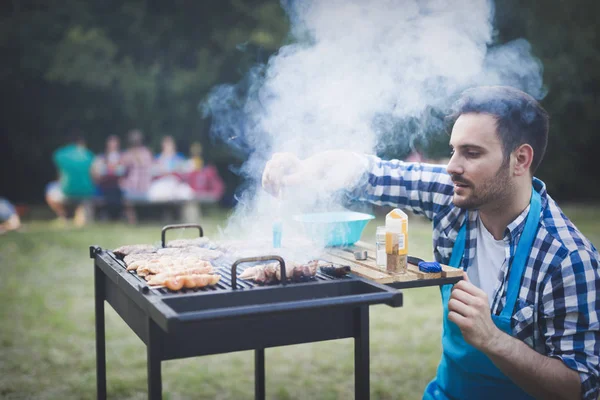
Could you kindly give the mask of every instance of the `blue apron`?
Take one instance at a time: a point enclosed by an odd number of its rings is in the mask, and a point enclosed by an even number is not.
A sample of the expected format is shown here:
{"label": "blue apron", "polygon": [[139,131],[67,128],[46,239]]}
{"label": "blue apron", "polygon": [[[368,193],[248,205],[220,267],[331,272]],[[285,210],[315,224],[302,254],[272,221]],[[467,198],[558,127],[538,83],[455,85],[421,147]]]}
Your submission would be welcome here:
{"label": "blue apron", "polygon": [[[469,344],[465,341],[459,328],[456,324],[448,320],[448,303],[453,285],[446,285],[441,288],[443,307],[443,327],[442,342],[443,352],[441,361],[438,367],[436,378],[429,383],[423,396],[424,400],[474,399],[499,400],[508,399],[512,400],[533,399],[500,371],[486,355]],[[506,304],[499,316],[492,315],[492,320],[499,329],[512,336],[511,319],[521,285],[521,280],[533,242],[537,233],[541,209],[541,202],[540,195],[533,188],[530,205],[530,209],[523,232],[518,243],[515,255],[510,269],[506,297]],[[464,252],[466,236],[466,221],[461,228],[453,248],[450,265],[458,268]]]}

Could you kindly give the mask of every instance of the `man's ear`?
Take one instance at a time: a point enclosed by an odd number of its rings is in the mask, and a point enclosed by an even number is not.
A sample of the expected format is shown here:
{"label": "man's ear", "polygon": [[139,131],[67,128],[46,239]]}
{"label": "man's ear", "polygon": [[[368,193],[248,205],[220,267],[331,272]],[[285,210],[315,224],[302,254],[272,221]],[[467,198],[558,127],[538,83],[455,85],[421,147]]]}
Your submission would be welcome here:
{"label": "man's ear", "polygon": [[532,147],[528,144],[523,144],[513,151],[514,165],[514,172],[515,176],[522,176],[529,173],[531,164],[533,160],[534,151]]}

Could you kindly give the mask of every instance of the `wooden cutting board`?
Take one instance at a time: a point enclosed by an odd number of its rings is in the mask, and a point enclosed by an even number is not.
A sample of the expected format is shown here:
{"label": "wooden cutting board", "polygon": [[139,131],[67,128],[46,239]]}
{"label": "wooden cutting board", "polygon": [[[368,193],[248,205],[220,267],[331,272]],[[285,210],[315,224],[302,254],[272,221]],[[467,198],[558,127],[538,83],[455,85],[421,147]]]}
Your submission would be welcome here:
{"label": "wooden cutting board", "polygon": [[[459,277],[463,275],[463,271],[443,264],[441,273],[425,273],[419,270],[418,266],[409,263],[406,274],[396,274],[390,273],[376,266],[375,253],[375,247],[369,243],[361,242],[357,242],[354,246],[343,248],[328,248],[326,251],[326,258],[333,262],[341,264],[349,264],[353,274],[369,279],[382,284],[419,280],[434,279],[453,277]],[[356,260],[354,256],[354,251],[360,251],[367,250],[368,256],[366,260]]]}

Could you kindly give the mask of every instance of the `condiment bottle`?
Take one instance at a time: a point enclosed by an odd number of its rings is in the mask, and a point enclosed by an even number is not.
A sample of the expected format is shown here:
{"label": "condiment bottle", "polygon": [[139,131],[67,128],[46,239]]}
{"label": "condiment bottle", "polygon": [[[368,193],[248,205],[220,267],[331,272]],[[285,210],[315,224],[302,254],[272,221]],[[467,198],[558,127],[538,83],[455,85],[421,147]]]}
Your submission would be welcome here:
{"label": "condiment bottle", "polygon": [[386,226],[378,226],[376,229],[376,266],[383,269],[386,269],[387,262],[386,247]]}
{"label": "condiment bottle", "polygon": [[407,272],[408,240],[408,217],[401,209],[394,209],[386,215],[386,253],[387,257],[386,268],[388,272],[403,274]]}

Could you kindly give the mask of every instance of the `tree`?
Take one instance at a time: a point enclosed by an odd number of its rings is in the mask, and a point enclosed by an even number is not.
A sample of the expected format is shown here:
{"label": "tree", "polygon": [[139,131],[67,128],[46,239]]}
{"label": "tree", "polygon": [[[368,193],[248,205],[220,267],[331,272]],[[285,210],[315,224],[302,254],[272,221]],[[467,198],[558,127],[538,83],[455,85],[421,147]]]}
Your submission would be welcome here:
{"label": "tree", "polygon": [[551,116],[549,143],[547,153],[538,174],[546,183],[553,196],[564,199],[599,199],[600,195],[600,178],[595,160],[600,148],[600,109],[598,101],[600,97],[600,45],[596,17],[600,12],[600,3],[593,1],[577,0],[568,2],[560,0],[531,1],[517,0],[504,0],[497,3],[497,23],[500,40],[508,41],[523,36],[532,43],[534,52],[541,60],[544,66],[544,80],[549,92],[541,102]]}
{"label": "tree", "polygon": [[[21,154],[16,173],[20,176],[35,176],[39,179],[15,188],[3,180],[2,187],[10,188],[16,198],[40,198],[40,185],[53,178],[49,161],[51,152],[64,141],[63,133],[75,124],[84,131],[93,150],[102,150],[104,139],[110,134],[122,134],[134,127],[141,128],[150,139],[150,144],[157,145],[164,134],[173,135],[184,145],[194,141],[202,141],[210,159],[215,155],[228,156],[222,151],[211,151],[215,145],[208,140],[206,123],[201,117],[197,107],[210,88],[219,82],[238,81],[250,66],[278,49],[287,34],[287,21],[277,1],[215,1],[201,2],[186,0],[167,2],[139,0],[133,1],[48,2],[16,0],[0,7],[0,51],[3,60],[8,60],[0,70],[3,93],[9,98],[8,113],[3,115],[2,125],[7,139],[4,148],[9,154]],[[2,167],[15,163],[7,156]],[[43,174],[30,174],[37,169]]]}

